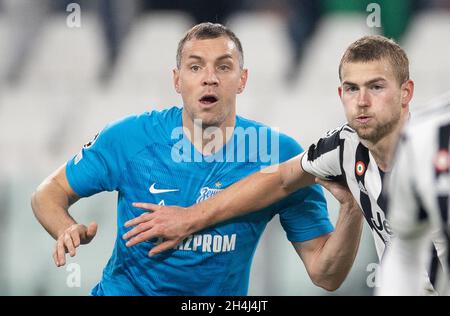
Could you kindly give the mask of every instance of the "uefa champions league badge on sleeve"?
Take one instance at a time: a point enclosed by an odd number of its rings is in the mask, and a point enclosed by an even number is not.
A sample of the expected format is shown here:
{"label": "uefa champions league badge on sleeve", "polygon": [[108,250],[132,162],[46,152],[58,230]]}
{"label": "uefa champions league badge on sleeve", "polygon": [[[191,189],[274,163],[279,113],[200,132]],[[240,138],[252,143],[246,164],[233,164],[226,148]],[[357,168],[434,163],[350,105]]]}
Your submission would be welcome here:
{"label": "uefa champions league badge on sleeve", "polygon": [[97,133],[93,138],[92,140],[85,144],[83,146],[84,149],[88,149],[89,148],[93,145],[94,145],[99,135],[99,133]]}

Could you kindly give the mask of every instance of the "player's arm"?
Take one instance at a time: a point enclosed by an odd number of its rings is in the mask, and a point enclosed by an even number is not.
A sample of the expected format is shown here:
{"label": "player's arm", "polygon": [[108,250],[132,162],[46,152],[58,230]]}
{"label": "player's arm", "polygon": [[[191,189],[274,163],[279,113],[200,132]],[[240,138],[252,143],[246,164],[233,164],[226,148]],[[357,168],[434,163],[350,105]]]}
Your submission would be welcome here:
{"label": "player's arm", "polygon": [[340,205],[339,217],[334,231],[330,233],[305,242],[294,242],[293,244],[296,251],[304,263],[308,273],[314,284],[330,291],[334,291],[342,284],[349,272],[352,266],[358,250],[362,231],[363,221],[363,217],[362,212],[357,204],[348,188],[335,182],[318,180],[318,182],[328,190],[339,201]]}
{"label": "player's arm", "polygon": [[162,236],[169,241],[152,248],[151,255],[170,248],[174,246],[185,237],[194,232],[231,218],[243,215],[263,208],[285,197],[291,193],[301,188],[314,183],[314,177],[302,169],[300,161],[303,154],[301,154],[281,164],[272,166],[251,175],[232,185],[213,197],[201,203],[185,208],[171,206],[167,207],[146,203],[135,203],[134,206],[153,211],[152,213],[146,213],[126,223],[126,227],[137,226],[123,236],[126,240],[133,237],[126,245],[131,246],[143,241]]}
{"label": "player's arm", "polygon": [[32,195],[31,204],[34,213],[36,217],[41,224],[54,239],[57,240],[53,254],[53,258],[57,266],[61,266],[65,264],[65,253],[69,252],[72,257],[76,254],[76,248],[81,244],[85,244],[91,241],[96,234],[97,226],[94,222],[87,227],[77,223],[70,215],[68,211],[69,207],[79,199],[78,195],[73,191],[67,179],[65,172],[66,165],[64,164],[42,182]]}
{"label": "player's arm", "polygon": [[300,163],[303,153],[281,164],[269,167],[259,172],[255,173],[232,185],[230,187],[202,203],[191,206],[192,226],[192,232],[196,231],[234,217],[243,215],[264,208],[278,201],[301,188],[310,185],[314,183],[314,176],[304,171]]}
{"label": "player's arm", "polygon": [[150,250],[150,256],[176,246],[183,238],[194,232],[222,221],[264,208],[281,199],[301,188],[314,183],[314,175],[323,178],[337,179],[341,176],[340,153],[340,130],[335,130],[317,143],[309,147],[309,150],[279,165],[269,167],[263,171],[255,173],[232,185],[212,198],[187,208],[174,206],[168,207],[145,203],[134,203],[134,206],[152,211],[152,213],[146,213],[126,223],[126,227],[136,226],[124,235],[123,239],[129,239],[126,245],[130,246],[157,237],[162,237],[167,240]]}

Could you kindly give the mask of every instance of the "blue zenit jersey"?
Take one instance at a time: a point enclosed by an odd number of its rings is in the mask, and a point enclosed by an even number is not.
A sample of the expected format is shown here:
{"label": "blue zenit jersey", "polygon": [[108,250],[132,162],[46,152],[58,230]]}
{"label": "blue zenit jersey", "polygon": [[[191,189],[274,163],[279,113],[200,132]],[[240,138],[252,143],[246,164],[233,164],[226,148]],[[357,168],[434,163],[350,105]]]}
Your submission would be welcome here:
{"label": "blue zenit jersey", "polygon": [[149,251],[157,240],[148,241],[128,248],[121,236],[130,229],[123,226],[125,222],[142,214],[144,210],[133,207],[132,202],[145,202],[186,207],[207,199],[230,185],[270,164],[281,162],[299,154],[303,150],[294,140],[263,125],[237,116],[233,135],[225,146],[211,156],[201,156],[182,131],[182,109],[175,107],[161,112],[154,111],[137,116],[131,116],[106,126],[95,139],[83,147],[79,154],[67,162],[66,175],[72,188],[80,197],[86,197],[102,191],[118,191],[118,222],[116,242],[112,255],[103,272],[102,279],[92,291],[92,295],[247,295],[250,266],[259,239],[267,223],[277,214],[289,240],[294,243],[309,240],[333,231],[333,227],[329,220],[324,197],[320,187],[316,185],[299,190],[283,200],[260,211],[227,221],[189,236],[174,249],[152,257],[147,256]]}

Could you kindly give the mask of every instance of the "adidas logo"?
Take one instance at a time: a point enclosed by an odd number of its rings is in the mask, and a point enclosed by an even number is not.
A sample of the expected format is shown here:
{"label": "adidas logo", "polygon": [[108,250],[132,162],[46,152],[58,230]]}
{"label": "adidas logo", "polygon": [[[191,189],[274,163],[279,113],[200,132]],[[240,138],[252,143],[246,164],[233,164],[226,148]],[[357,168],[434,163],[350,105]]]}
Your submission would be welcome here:
{"label": "adidas logo", "polygon": [[368,193],[366,189],[360,180],[359,182],[358,180],[358,185],[361,192],[366,193],[364,194],[368,195]]}

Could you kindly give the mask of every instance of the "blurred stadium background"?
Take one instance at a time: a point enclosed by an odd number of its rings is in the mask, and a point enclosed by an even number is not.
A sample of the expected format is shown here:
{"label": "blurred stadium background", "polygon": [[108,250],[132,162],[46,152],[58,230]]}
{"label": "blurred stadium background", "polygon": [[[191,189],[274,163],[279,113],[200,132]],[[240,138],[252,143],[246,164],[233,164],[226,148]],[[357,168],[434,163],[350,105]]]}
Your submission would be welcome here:
{"label": "blurred stadium background", "polygon": [[[246,92],[238,98],[238,113],[278,128],[298,140],[305,147],[325,132],[346,122],[337,93],[338,79],[337,68],[342,53],[351,42],[366,34],[383,34],[400,42],[408,53],[411,63],[411,77],[417,82],[412,111],[429,99],[450,88],[450,0],[398,0],[394,1],[336,0],[262,0],[224,1],[182,0],[174,1],[128,0],[63,1],[53,0],[0,0],[0,169],[0,295],[86,295],[99,279],[112,250],[116,232],[116,193],[104,193],[82,201],[72,208],[72,214],[80,222],[98,221],[99,233],[90,246],[83,246],[69,262],[77,263],[81,270],[81,287],[69,287],[66,282],[70,272],[54,266],[51,256],[54,242],[33,217],[29,202],[31,193],[48,174],[78,152],[79,148],[108,122],[128,114],[181,105],[181,100],[172,87],[171,70],[175,64],[176,45],[185,31],[198,21],[224,22],[241,38],[244,47],[245,63],[250,75]],[[358,256],[350,274],[342,287],[334,293],[328,293],[312,285],[299,258],[286,238],[278,221],[274,219],[268,226],[258,247],[252,268],[249,295],[372,295],[373,265],[377,260],[369,231],[366,226]],[[380,4],[382,27],[369,27],[367,22],[369,2]],[[77,2],[81,8],[81,27],[69,27],[67,5]],[[335,222],[339,205],[328,195],[331,219]]]}

